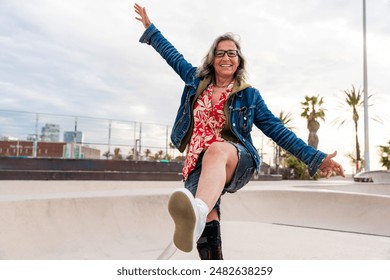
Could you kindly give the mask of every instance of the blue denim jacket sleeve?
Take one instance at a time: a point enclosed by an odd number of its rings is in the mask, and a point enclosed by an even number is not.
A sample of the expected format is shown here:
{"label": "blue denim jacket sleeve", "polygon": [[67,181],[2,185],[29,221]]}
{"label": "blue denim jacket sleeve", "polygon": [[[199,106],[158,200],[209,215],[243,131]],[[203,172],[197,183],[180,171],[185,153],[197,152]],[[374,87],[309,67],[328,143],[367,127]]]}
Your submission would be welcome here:
{"label": "blue denim jacket sleeve", "polygon": [[308,145],[293,132],[284,126],[280,119],[273,115],[273,114],[268,108],[259,92],[257,96],[255,118],[254,123],[263,133],[269,137],[284,149],[288,151],[307,165],[310,176],[314,176],[327,155],[324,153]]}
{"label": "blue denim jacket sleeve", "polygon": [[154,24],[151,24],[145,31],[139,40],[141,43],[145,43],[151,45],[166,61],[181,78],[185,83],[191,83],[194,79],[194,74],[197,68],[190,63],[185,60],[182,54],[178,52],[174,46],[164,37]]}

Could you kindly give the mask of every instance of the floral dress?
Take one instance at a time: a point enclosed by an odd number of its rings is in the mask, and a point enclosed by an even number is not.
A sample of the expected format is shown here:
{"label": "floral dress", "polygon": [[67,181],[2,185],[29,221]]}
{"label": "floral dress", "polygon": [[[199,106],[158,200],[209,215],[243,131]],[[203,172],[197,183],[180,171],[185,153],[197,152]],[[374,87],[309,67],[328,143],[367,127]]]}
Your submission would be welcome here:
{"label": "floral dress", "polygon": [[194,126],[190,142],[187,148],[187,153],[184,167],[182,171],[184,180],[186,180],[196,164],[200,154],[208,148],[213,142],[223,142],[224,140],[221,136],[221,132],[224,127],[226,119],[223,110],[224,104],[226,100],[231,92],[233,87],[233,83],[230,83],[226,90],[222,92],[219,100],[216,104],[212,104],[212,96],[214,89],[214,85],[210,84],[202,93],[194,105],[194,109],[193,113],[194,117]]}

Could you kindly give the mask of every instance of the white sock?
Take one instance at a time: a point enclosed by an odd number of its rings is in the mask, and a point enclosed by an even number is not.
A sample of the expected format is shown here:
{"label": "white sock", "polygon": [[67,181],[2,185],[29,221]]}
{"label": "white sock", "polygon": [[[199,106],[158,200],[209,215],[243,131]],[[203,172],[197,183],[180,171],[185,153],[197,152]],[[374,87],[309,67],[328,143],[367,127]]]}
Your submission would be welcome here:
{"label": "white sock", "polygon": [[197,241],[203,232],[203,231],[205,227],[207,216],[209,212],[209,209],[206,203],[202,200],[198,198],[195,198],[195,202],[197,206],[198,209],[199,219],[195,228],[195,241]]}

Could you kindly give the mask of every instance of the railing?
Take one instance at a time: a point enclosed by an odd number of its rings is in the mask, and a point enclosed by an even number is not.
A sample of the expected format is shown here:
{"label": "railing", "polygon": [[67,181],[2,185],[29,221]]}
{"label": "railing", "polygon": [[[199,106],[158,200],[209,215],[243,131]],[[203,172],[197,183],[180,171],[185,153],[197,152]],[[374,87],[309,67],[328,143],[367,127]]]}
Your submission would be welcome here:
{"label": "railing", "polygon": [[[123,158],[130,157],[137,160],[156,157],[156,159],[172,159],[182,155],[170,145],[170,141],[169,137],[171,128],[167,125],[152,123],[146,123],[124,120],[108,119],[95,117],[54,114],[33,112],[4,110],[0,110],[0,140],[30,140],[34,142],[46,140],[51,137],[50,141],[55,141],[64,142],[64,133],[67,132],[82,132],[82,139],[78,139],[76,133],[73,141],[89,147],[99,149],[103,158],[109,154],[113,156],[116,148]],[[51,129],[47,126],[48,129],[44,132],[46,124],[52,124]]]}
{"label": "railing", "polygon": [[[84,116],[80,116],[34,112],[4,110],[0,109],[0,140],[4,140],[10,137],[16,140],[28,140],[39,141],[42,134],[42,129],[47,124],[55,124],[59,125],[58,141],[63,141],[65,131],[72,132],[82,132],[83,138],[80,144],[100,150],[102,159],[109,153],[113,159],[115,156],[115,149],[119,149],[121,158],[128,158],[136,160],[153,159],[170,159],[183,158],[183,154],[173,147],[170,141],[171,126],[162,124],[123,120]],[[252,137],[255,147],[257,147],[264,163],[271,165],[275,163],[275,147],[259,130],[255,129],[252,132]],[[74,142],[79,144],[76,133],[75,133]]]}

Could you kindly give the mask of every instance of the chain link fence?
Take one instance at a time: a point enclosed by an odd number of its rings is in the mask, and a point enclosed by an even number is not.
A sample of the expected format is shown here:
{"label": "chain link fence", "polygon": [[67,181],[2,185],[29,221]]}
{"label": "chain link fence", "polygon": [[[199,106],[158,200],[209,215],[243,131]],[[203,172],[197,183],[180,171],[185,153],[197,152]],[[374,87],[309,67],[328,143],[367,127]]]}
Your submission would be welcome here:
{"label": "chain link fence", "polygon": [[[170,141],[171,126],[161,124],[93,117],[20,111],[4,110],[0,110],[0,140],[20,140],[56,142],[64,142],[71,143],[99,150],[101,158],[140,160],[176,160],[181,161],[184,159],[184,155],[174,148]],[[252,134],[253,142],[262,158],[264,163],[271,165],[275,164],[275,148],[273,143],[265,137],[258,129],[253,129]]]}
{"label": "chain link fence", "polygon": [[0,140],[26,140],[35,142],[39,141],[52,142],[72,142],[99,150],[101,154],[101,158],[110,158],[141,160],[151,159],[164,160],[168,160],[181,159],[183,155],[173,148],[169,138],[171,130],[169,126],[160,124],[131,121],[81,116],[75,116],[22,111],[0,110]]}

